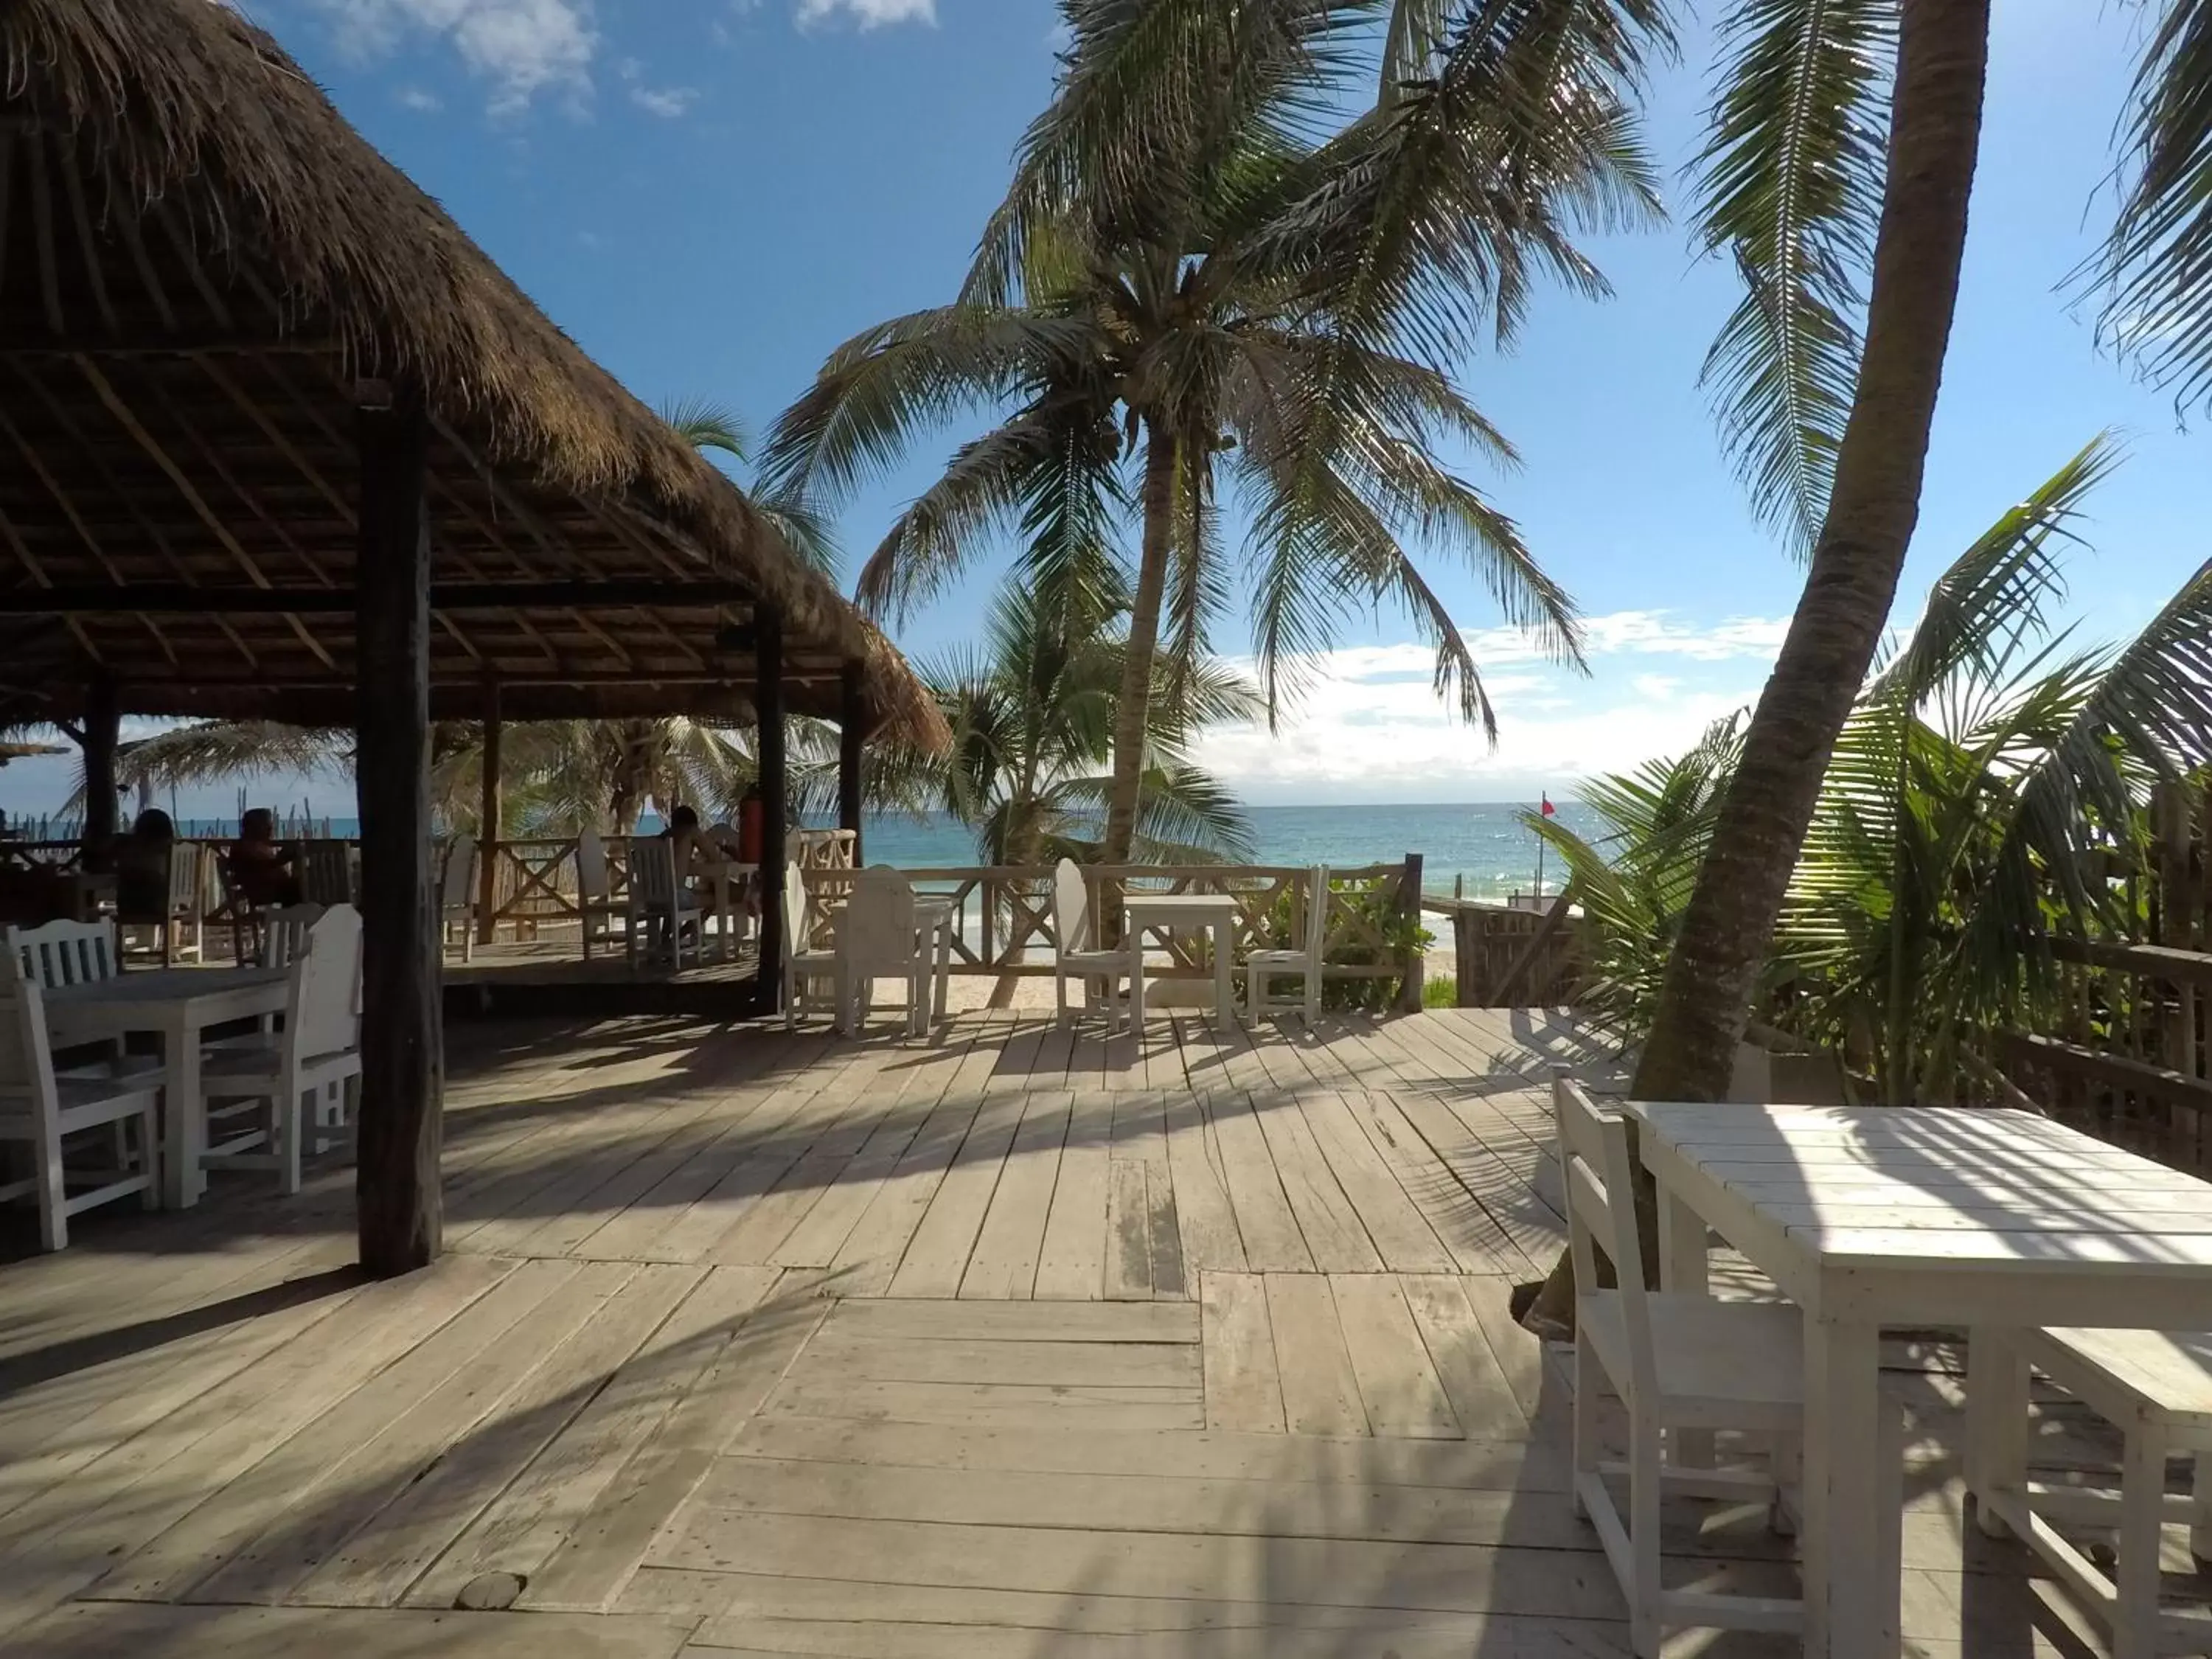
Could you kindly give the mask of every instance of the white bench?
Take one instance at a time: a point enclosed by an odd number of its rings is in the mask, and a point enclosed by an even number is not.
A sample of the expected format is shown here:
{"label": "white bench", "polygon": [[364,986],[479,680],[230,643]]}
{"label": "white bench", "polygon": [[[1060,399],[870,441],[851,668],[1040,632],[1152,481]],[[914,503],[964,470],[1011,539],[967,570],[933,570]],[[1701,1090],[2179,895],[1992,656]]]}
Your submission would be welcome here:
{"label": "white bench", "polygon": [[[2171,1520],[2190,1526],[2191,1549],[2200,1560],[2212,1560],[2212,1334],[2055,1328],[2027,1334],[2021,1346],[2028,1363],[2122,1431],[2124,1448],[2119,1492],[2029,1481],[2026,1494],[2029,1544],[2111,1626],[2114,1659],[2151,1659],[2154,1654],[2212,1652],[2212,1615],[2160,1609],[2160,1562],[2164,1526]],[[2109,1577],[2049,1523],[2054,1520],[2118,1528],[2117,1578]],[[2166,1490],[2168,1456],[2194,1452],[2194,1478],[2188,1495],[2169,1495]]]}

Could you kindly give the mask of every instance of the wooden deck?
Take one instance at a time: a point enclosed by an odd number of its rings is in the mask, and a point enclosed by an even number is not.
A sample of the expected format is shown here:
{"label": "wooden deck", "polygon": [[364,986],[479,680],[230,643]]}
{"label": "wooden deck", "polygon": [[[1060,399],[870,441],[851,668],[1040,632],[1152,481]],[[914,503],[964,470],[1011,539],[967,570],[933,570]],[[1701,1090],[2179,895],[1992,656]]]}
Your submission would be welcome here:
{"label": "wooden deck", "polygon": [[[483,1024],[452,1033],[446,1260],[407,1280],[365,1285],[351,1276],[349,1171],[332,1171],[286,1202],[241,1176],[189,1215],[89,1217],[70,1253],[0,1267],[0,1651],[31,1655],[661,1659],[671,1655],[1188,1656],[1626,1656],[1620,1605],[1591,1532],[1570,1514],[1560,1374],[1507,1319],[1509,1285],[1547,1265],[1560,1237],[1541,1076],[1555,1059],[1603,1078],[1609,1057],[1565,1018],[1466,1010],[1245,1035],[1180,1019],[1115,1042],[1015,1016],[965,1016],[921,1043],[659,1022]],[[2094,1650],[2018,1550],[1960,1536],[1955,1355],[1897,1348],[1917,1414],[1905,1614],[1914,1652],[2007,1655]],[[1788,1549],[1750,1515],[1686,1504],[1670,1515],[1691,1575],[1733,1587],[1790,1586]],[[2088,1464],[2110,1449],[2056,1413],[2043,1424],[2042,1461]],[[1774,1641],[1688,1638],[1680,1650],[1780,1653]]]}

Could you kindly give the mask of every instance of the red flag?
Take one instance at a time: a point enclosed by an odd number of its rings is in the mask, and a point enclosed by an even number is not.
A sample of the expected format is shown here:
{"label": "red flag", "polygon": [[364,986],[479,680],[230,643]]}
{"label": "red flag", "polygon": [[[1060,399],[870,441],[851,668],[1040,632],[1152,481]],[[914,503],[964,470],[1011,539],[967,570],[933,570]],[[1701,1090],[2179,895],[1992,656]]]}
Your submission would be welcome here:
{"label": "red flag", "polygon": [[1556,809],[1547,794],[1540,797],[1541,817],[1547,817],[1556,815]]}

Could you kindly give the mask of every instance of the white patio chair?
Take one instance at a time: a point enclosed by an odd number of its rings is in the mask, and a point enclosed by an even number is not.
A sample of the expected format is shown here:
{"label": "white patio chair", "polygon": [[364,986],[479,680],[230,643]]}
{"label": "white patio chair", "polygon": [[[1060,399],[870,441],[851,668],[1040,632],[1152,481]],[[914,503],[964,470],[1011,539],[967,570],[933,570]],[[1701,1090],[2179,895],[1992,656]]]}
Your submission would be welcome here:
{"label": "white patio chair", "polygon": [[680,971],[687,945],[685,932],[687,916],[693,929],[688,946],[695,961],[702,960],[697,911],[690,894],[677,880],[672,841],[663,836],[632,836],[629,842],[627,904],[629,957],[634,970],[641,948],[653,956],[665,955]]}
{"label": "white patio chair", "polygon": [[319,907],[355,903],[354,848],[343,840],[316,839],[301,842],[296,866],[302,900]]}
{"label": "white patio chair", "polygon": [[459,925],[462,960],[465,963],[472,961],[477,907],[478,848],[473,838],[466,834],[456,834],[447,848],[441,870],[439,907],[443,945],[449,946],[453,926]]}
{"label": "white patio chair", "polygon": [[[2189,1526],[2191,1552],[2201,1563],[2212,1566],[2212,1334],[2055,1328],[2021,1334],[2022,1356],[2038,1370],[2122,1431],[2124,1446],[2118,1490],[2030,1483],[2022,1495],[2033,1530],[2025,1540],[2069,1585],[2110,1630],[2113,1659],[2149,1659],[2160,1654],[2212,1652],[2212,1617],[2160,1609],[2160,1560],[2165,1526],[2172,1521]],[[2050,1523],[2057,1520],[2118,1529],[2116,1572],[2109,1576]],[[2167,1459],[2175,1453],[2194,1453],[2191,1487],[2186,1494],[2166,1493]],[[1978,1493],[1984,1472],[1972,1475]]]}
{"label": "white patio chair", "polygon": [[[52,1060],[40,983],[23,973],[21,957],[11,948],[0,963],[0,1140],[27,1142],[32,1150],[28,1178],[0,1182],[0,1200],[32,1195],[37,1202],[42,1248],[52,1252],[67,1248],[69,1216],[135,1192],[149,1210],[159,1204],[159,1108],[167,1073],[160,1066],[78,1071],[58,1077]],[[118,1157],[114,1169],[96,1172],[70,1170],[64,1162],[64,1139],[82,1130],[109,1127]]]}
{"label": "white patio chair", "polygon": [[1087,1004],[1093,981],[1103,981],[1109,1030],[1115,1024],[1115,982],[1125,977],[1128,982],[1128,1013],[1133,1030],[1142,1023],[1144,1010],[1139,939],[1133,934],[1118,950],[1099,948],[1088,887],[1078,866],[1064,857],[1056,865],[1053,879],[1052,909],[1054,950],[1054,973],[1058,1018],[1064,1024],[1071,1018],[1066,987],[1070,977],[1082,981]]}
{"label": "white patio chair", "polygon": [[856,1032],[863,1029],[875,1006],[874,989],[878,979],[891,978],[903,981],[908,1035],[920,1036],[926,1028],[932,957],[918,940],[914,890],[903,874],[889,866],[873,866],[859,872],[838,921],[834,957],[839,1029]]}
{"label": "white patio chair", "polygon": [[26,978],[46,988],[106,981],[120,971],[113,923],[60,920],[30,927],[9,927],[3,935],[8,953],[16,958]]}
{"label": "white patio chair", "polygon": [[204,849],[198,842],[179,842],[171,846],[167,895],[161,939],[162,965],[168,967],[189,951],[191,960],[204,961],[204,921],[202,866]]}
{"label": "white patio chair", "polygon": [[577,903],[581,933],[582,959],[590,961],[594,943],[612,943],[612,919],[624,908],[613,897],[605,846],[597,832],[587,828],[579,835],[575,855],[578,881]]}
{"label": "white patio chair", "polygon": [[841,1017],[836,1003],[836,956],[835,951],[810,948],[808,941],[813,917],[804,873],[796,865],[787,866],[782,896],[782,971],[783,1004],[786,1029],[791,1030],[803,1014],[812,1010],[817,994],[829,988],[823,999],[830,1003],[833,1018]]}
{"label": "white patio chair", "polygon": [[[1716,1628],[1795,1632],[1802,1629],[1802,1601],[1666,1589],[1662,1580],[1661,1502],[1664,1486],[1699,1497],[1772,1496],[1780,1519],[1779,1484],[1794,1477],[1804,1429],[1802,1335],[1799,1310],[1787,1304],[1717,1301],[1703,1295],[1648,1292],[1632,1202],[1632,1166],[1625,1121],[1601,1112],[1576,1083],[1554,1073],[1554,1111],[1577,1295],[1577,1338],[1574,1357],[1573,1490],[1576,1511],[1591,1521],[1630,1607],[1632,1647],[1640,1659],[1657,1659],[1667,1631]],[[1773,1437],[1773,1473],[1692,1468],[1666,1462],[1662,1449],[1679,1431],[1723,1429],[1762,1432]],[[1601,1382],[1620,1396],[1629,1415],[1628,1514],[1624,1520],[1605,1478],[1623,1471],[1598,1462],[1596,1414]],[[1887,1443],[1868,1451],[1901,1468],[1900,1413],[1883,1412]],[[1902,1492],[1889,1509],[1888,1583],[1897,1583]],[[1614,1267],[1618,1288],[1601,1288],[1597,1258],[1601,1249]]]}
{"label": "white patio chair", "polygon": [[304,947],[308,933],[325,913],[325,905],[310,902],[293,905],[268,907],[260,912],[261,939],[256,963],[262,968],[287,968]]}
{"label": "white patio chair", "polygon": [[[1252,950],[1247,960],[1249,1013],[1255,1023],[1269,1012],[1301,1011],[1309,1024],[1319,1016],[1329,896],[1328,873],[1325,865],[1310,870],[1306,911],[1300,944],[1297,948]],[[1278,999],[1272,994],[1272,980],[1297,979],[1302,991],[1297,1000]]]}
{"label": "white patio chair", "polygon": [[[331,906],[308,930],[302,947],[289,959],[283,1028],[256,1042],[238,1042],[208,1048],[202,1056],[202,1097],[210,1127],[203,1167],[275,1168],[286,1194],[299,1191],[303,1158],[335,1145],[350,1146],[361,1060],[359,1052],[360,916],[352,906]],[[218,1142],[216,1125],[224,1119],[243,1125]]]}

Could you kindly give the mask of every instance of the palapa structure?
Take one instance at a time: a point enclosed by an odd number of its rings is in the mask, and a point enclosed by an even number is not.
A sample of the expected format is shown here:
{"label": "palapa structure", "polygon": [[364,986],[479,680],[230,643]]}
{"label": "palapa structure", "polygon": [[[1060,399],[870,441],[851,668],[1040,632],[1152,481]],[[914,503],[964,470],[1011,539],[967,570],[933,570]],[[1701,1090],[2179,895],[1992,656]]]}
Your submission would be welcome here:
{"label": "palapa structure", "polygon": [[[769,832],[764,874],[781,873],[783,714],[792,709],[836,718],[846,732],[841,811],[857,823],[861,742],[885,732],[929,748],[946,741],[941,717],[896,653],[825,580],[791,554],[736,489],[564,336],[421,190],[375,152],[270,37],[213,0],[11,0],[0,12],[0,720],[73,722],[85,741],[94,809],[113,811],[103,779],[121,714],[264,717],[356,726],[367,916],[360,1189],[363,1261],[384,1273],[418,1265],[438,1252],[438,957],[431,914],[426,726],[430,718],[502,719],[675,714],[759,720]],[[763,917],[763,960],[778,951],[775,906]]]}

